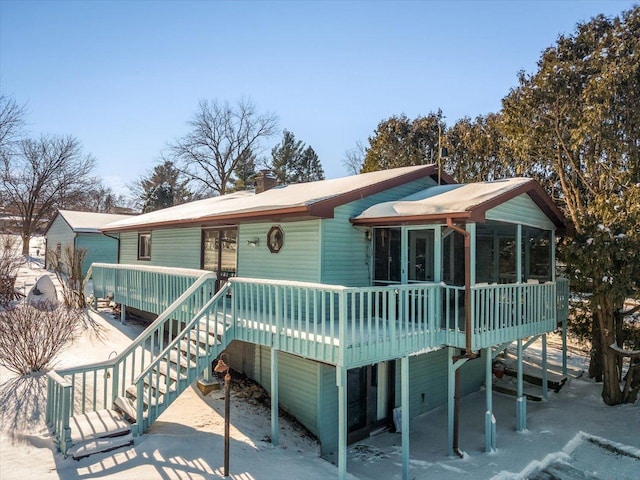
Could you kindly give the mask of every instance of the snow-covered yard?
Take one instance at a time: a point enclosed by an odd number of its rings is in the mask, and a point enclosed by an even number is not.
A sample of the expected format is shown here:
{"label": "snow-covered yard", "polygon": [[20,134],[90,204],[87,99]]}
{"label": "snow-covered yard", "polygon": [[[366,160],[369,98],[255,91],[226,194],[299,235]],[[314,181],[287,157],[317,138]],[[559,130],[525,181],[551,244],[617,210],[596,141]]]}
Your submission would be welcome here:
{"label": "snow-covered yard", "polygon": [[[484,391],[463,397],[461,413],[461,447],[465,452],[464,459],[446,457],[446,408],[438,408],[411,421],[411,479],[479,479],[554,478],[538,473],[545,468],[547,472],[568,472],[575,464],[592,479],[640,479],[640,404],[607,407],[600,399],[601,386],[578,374],[588,366],[584,357],[575,353],[570,357],[571,377],[559,393],[549,392],[549,400],[527,404],[528,432],[515,432],[515,398],[494,392],[494,409],[497,420],[498,452],[484,454]],[[133,446],[75,461],[56,453],[49,433],[44,423],[45,375],[18,378],[0,366],[0,479],[151,479],[200,479],[223,478],[223,458],[224,404],[220,390],[204,396],[194,387],[186,391]],[[318,457],[318,444],[285,418],[281,420],[280,446],[274,447],[269,441],[270,426],[268,409],[237,390],[232,396],[231,413],[230,478],[241,480],[294,478],[315,479],[335,478],[338,470],[331,463]],[[58,366],[70,366],[106,359],[114,351],[120,351],[141,331],[142,325],[120,325],[117,318],[106,313],[94,316],[99,331],[88,330],[60,355]],[[401,479],[401,441],[399,433],[383,433],[349,447],[348,470],[352,478],[364,479]],[[28,289],[43,272],[38,258],[21,268],[18,284]],[[526,351],[534,361],[539,352],[539,345],[535,344]],[[559,351],[551,347],[552,363],[559,363]]]}

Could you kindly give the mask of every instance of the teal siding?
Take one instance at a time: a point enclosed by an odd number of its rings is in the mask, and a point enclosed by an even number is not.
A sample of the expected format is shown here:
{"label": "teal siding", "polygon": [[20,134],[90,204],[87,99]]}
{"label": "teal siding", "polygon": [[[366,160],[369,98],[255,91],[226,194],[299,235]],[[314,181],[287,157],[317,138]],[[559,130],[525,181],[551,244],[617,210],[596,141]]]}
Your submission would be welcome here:
{"label": "teal siding", "polygon": [[[60,243],[63,253],[66,245],[74,246],[75,235],[68,223],[59,215],[56,216],[46,233],[47,249],[55,252],[57,244]],[[50,259],[47,254],[47,263],[46,268],[53,268],[53,265],[50,265]]]}
{"label": "teal siding", "polygon": [[322,220],[322,268],[321,283],[334,284],[349,286],[371,286],[371,269],[369,264],[371,257],[371,242],[365,239],[364,229],[354,227],[349,220],[374,204],[399,199],[436,184],[432,178],[422,178],[422,179],[390,189],[341,206],[335,209],[334,218]]}
{"label": "teal siding", "polygon": [[[280,406],[290,413],[312,433],[318,436],[318,421],[321,420],[317,417],[318,401],[318,363],[289,354],[279,352],[278,356],[279,402]],[[270,393],[271,370],[270,347],[260,347],[256,354],[256,380]]]}
{"label": "teal siding", "polygon": [[[320,232],[320,220],[312,220],[311,221],[272,223],[247,224],[239,226],[238,239],[238,276],[253,278],[275,279],[314,282],[320,282],[320,262],[319,258]],[[267,246],[267,234],[270,228],[275,225],[279,225],[284,233],[284,244],[279,253],[271,253]],[[257,238],[259,242],[257,246],[250,246],[247,241]]]}
{"label": "teal siding", "polygon": [[[409,405],[411,418],[415,417],[447,403],[448,376],[447,361],[447,348],[421,355],[410,357],[409,368],[410,382]],[[469,360],[461,368],[462,396],[476,391],[483,385],[485,377],[485,370],[483,358]],[[399,375],[396,375],[396,389],[395,394],[396,406],[400,406],[401,398],[401,388]],[[401,364],[397,361],[397,373]]]}
{"label": "teal siding", "polygon": [[197,227],[190,228],[160,229],[151,231],[151,259],[147,261],[141,261],[137,260],[138,232],[121,232],[120,255],[120,264],[134,264],[199,269],[201,265],[201,228]]}
{"label": "teal siding", "polygon": [[336,451],[338,447],[338,388],[336,384],[336,368],[332,366],[324,364],[318,364],[319,368],[318,409],[318,438],[321,444],[321,455],[324,456]]}
{"label": "teal siding", "polygon": [[530,226],[550,230],[554,230],[554,225],[544,213],[527,194],[522,194],[510,200],[491,209],[486,212],[486,219]]}
{"label": "teal siding", "polygon": [[82,272],[84,276],[92,263],[117,263],[118,243],[117,239],[105,235],[92,233],[79,233],[76,239],[76,248],[81,249],[86,249],[87,253],[83,262]]}

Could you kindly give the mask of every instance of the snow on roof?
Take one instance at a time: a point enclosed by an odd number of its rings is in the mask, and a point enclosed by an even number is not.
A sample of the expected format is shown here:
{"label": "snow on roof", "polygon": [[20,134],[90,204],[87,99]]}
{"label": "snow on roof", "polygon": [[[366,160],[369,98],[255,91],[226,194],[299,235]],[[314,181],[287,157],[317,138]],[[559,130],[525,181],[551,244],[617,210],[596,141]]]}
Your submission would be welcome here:
{"label": "snow on roof", "polygon": [[434,165],[421,165],[373,172],[341,178],[276,187],[258,194],[248,191],[243,191],[193,202],[157,211],[109,224],[104,230],[117,230],[158,225],[204,221],[213,221],[223,219],[246,218],[253,215],[287,213],[295,212],[309,215],[312,206],[344,196],[344,202],[351,201],[347,196],[364,190],[370,187],[407,176],[427,176],[433,173]]}
{"label": "snow on roof", "polygon": [[115,221],[132,218],[132,215],[110,214],[92,212],[88,212],[65,210],[59,210],[58,214],[62,216],[75,233],[100,233],[100,229],[106,225]]}
{"label": "snow on roof", "polygon": [[466,184],[458,184],[434,186],[398,200],[381,203],[368,208],[354,219],[355,221],[369,219],[403,217],[417,217],[437,215],[457,214],[470,211],[474,208],[533,181],[528,178],[514,178],[489,182],[481,182]]}

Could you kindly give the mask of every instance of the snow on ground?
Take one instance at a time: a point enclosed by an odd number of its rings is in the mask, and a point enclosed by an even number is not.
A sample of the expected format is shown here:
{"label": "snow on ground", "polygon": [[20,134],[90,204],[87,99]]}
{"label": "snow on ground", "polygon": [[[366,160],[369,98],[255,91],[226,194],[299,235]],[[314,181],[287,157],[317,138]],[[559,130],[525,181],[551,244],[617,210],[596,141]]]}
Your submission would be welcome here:
{"label": "snow on ground", "polygon": [[[579,464],[588,474],[584,478],[640,480],[640,404],[607,407],[600,398],[601,386],[580,375],[588,366],[584,355],[574,352],[569,359],[570,379],[559,393],[549,392],[548,401],[527,402],[527,432],[515,432],[515,397],[494,393],[494,411],[497,422],[498,452],[484,454],[484,390],[462,398],[460,445],[465,454],[463,459],[447,457],[446,408],[440,407],[411,421],[411,478],[416,480],[437,479],[499,479],[552,478],[538,473],[543,470],[564,472],[572,464]],[[0,480],[36,479],[208,479],[223,478],[224,401],[221,390],[204,396],[195,388],[188,389],[133,446],[75,461],[56,453],[49,432],[44,424],[45,376],[18,378],[0,366]],[[285,418],[281,419],[280,446],[273,446],[268,439],[270,432],[269,411],[263,405],[233,392],[231,408],[230,477],[236,480],[315,479],[337,478],[336,466],[318,457],[318,444]],[[93,317],[100,328],[87,331],[60,355],[58,366],[68,366],[106,359],[114,351],[121,351],[143,328],[133,322],[123,327],[115,316],[104,313]],[[383,433],[349,447],[348,471],[351,478],[396,480],[401,478],[401,437],[395,433]],[[39,259],[35,258],[20,271],[20,280],[28,289],[43,272]],[[527,348],[525,361],[536,362],[540,354],[540,343]],[[559,366],[560,354],[550,341],[550,362]]]}

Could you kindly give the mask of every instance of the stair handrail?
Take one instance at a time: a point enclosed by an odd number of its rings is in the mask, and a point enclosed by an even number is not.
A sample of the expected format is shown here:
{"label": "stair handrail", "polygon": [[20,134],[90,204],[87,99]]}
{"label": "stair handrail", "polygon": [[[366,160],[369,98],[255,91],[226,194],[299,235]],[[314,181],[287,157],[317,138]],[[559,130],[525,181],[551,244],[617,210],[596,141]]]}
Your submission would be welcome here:
{"label": "stair handrail", "polygon": [[[55,371],[60,375],[73,372],[80,370],[92,370],[93,368],[114,367],[118,364],[142,343],[152,336],[169,318],[170,315],[174,312],[199,288],[207,281],[215,282],[217,278],[216,272],[205,272],[179,297],[142,332],[120,353],[111,359],[88,364],[77,367],[72,367]],[[184,328],[177,333],[178,336],[184,329]]]}
{"label": "stair handrail", "polygon": [[[138,394],[136,422],[138,423],[138,429],[137,433],[140,434],[144,431],[143,414],[143,404],[142,397],[139,395],[143,388],[144,378],[152,373],[159,365],[181,341],[185,338],[196,324],[207,311],[221,299],[224,299],[228,292],[232,287],[232,282],[226,282],[219,290],[193,317],[177,335],[165,347],[163,351],[156,355],[154,360],[137,376],[132,385],[136,385],[136,390]],[[230,327],[225,332],[227,342],[233,339],[226,334],[233,326],[236,319],[232,318]],[[207,343],[207,352],[205,356],[208,357],[212,348],[219,348],[218,344],[214,347]],[[218,318],[213,321],[218,322]],[[198,356],[198,360],[203,357]],[[213,357],[209,360],[213,361]]]}

